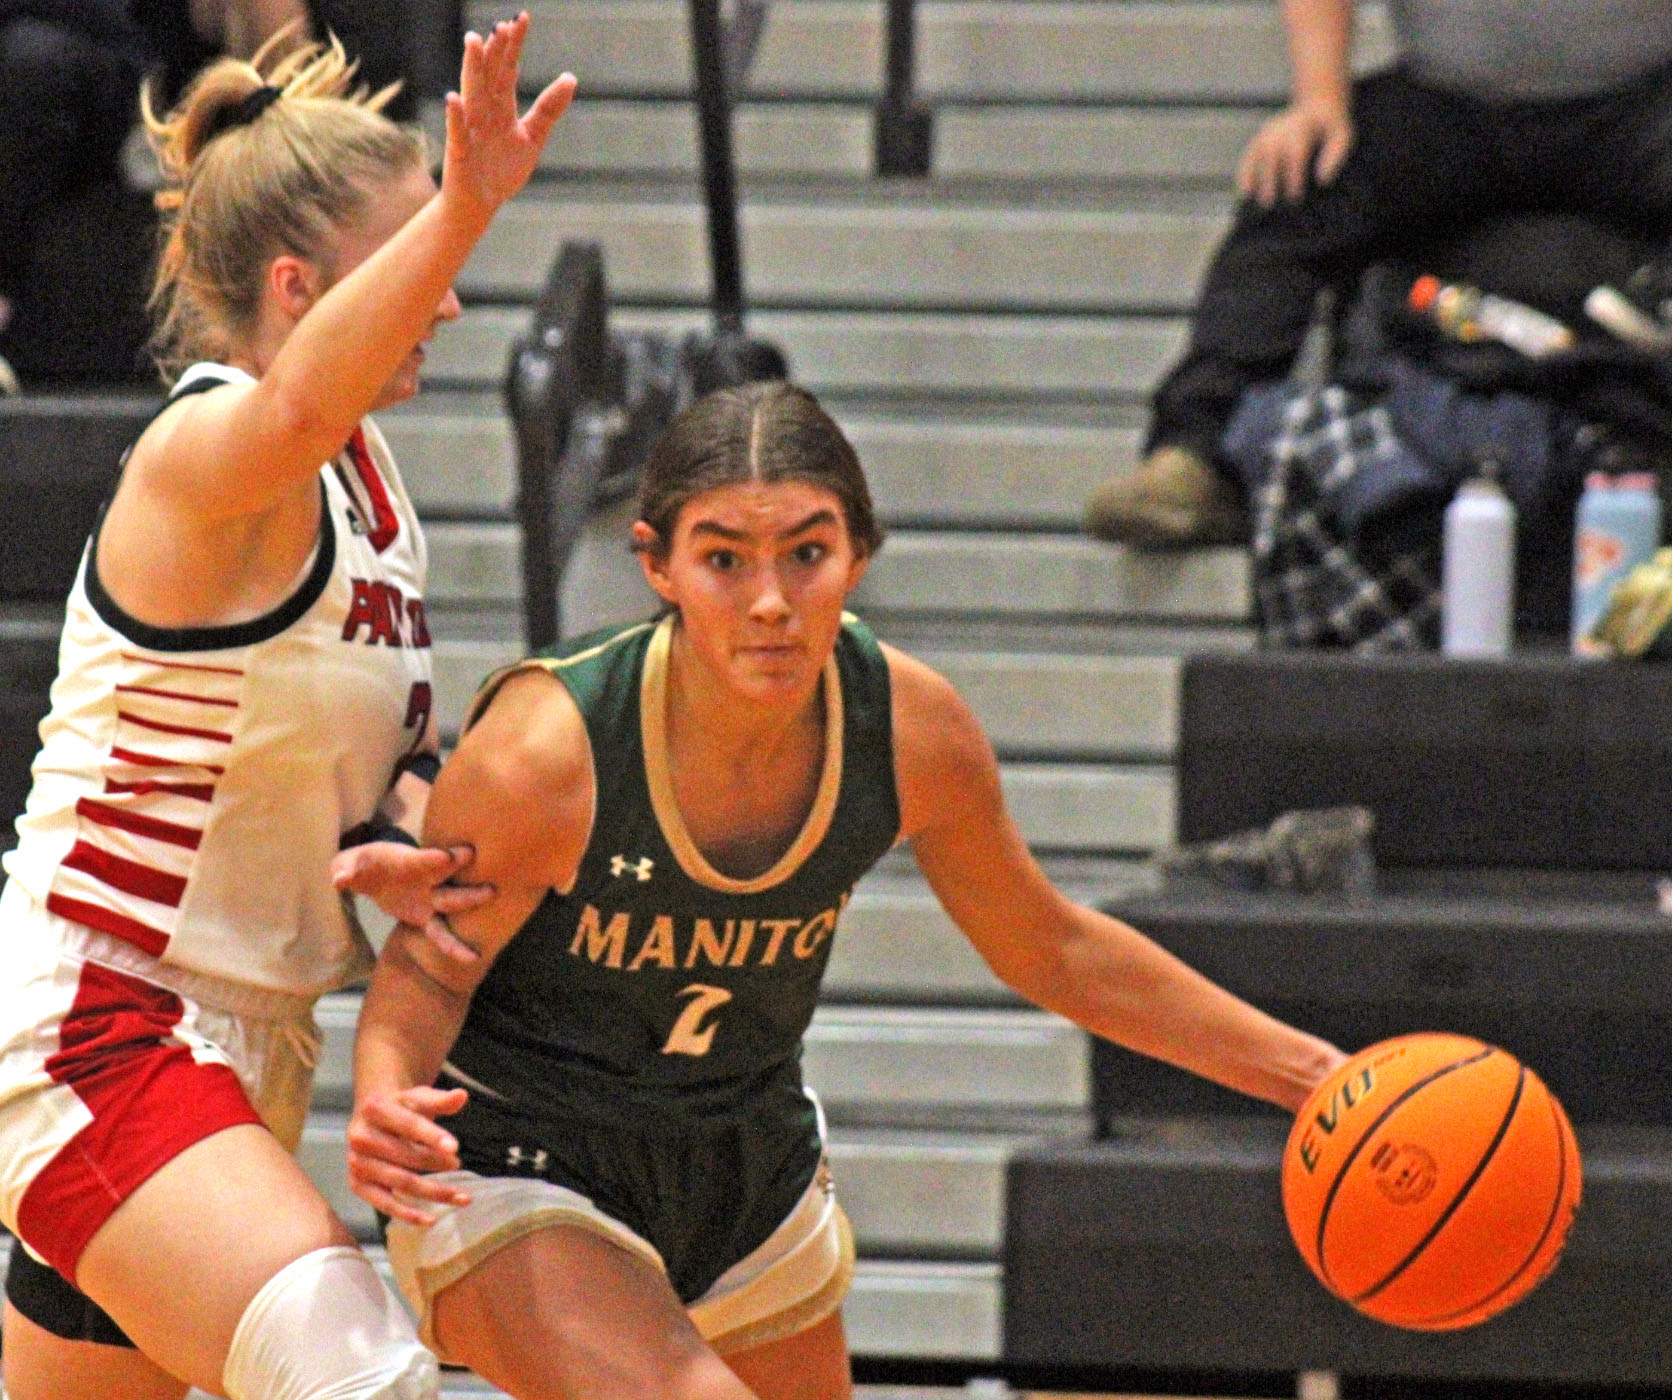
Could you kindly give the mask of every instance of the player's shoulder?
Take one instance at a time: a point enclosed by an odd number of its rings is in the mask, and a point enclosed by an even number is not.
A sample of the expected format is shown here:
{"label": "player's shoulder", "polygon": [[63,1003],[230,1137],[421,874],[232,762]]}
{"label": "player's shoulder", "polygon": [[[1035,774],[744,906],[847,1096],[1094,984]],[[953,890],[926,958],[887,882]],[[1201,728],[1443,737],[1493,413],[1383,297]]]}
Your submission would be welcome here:
{"label": "player's shoulder", "polygon": [[578,782],[591,783],[590,751],[585,721],[570,691],[538,660],[523,662],[496,675],[474,708],[454,760],[468,763],[479,780],[497,790],[560,792]]}
{"label": "player's shoulder", "polygon": [[893,705],[893,734],[897,768],[901,778],[943,776],[990,764],[991,750],[977,718],[952,684],[932,666],[884,642],[881,649],[888,663]]}

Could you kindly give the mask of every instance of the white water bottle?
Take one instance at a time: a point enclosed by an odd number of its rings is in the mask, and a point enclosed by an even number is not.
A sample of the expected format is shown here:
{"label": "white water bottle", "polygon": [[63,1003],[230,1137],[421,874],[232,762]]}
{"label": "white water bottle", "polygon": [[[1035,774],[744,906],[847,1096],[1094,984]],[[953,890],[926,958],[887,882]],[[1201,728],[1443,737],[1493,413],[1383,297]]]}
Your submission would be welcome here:
{"label": "white water bottle", "polygon": [[1508,655],[1513,633],[1514,598],[1515,508],[1489,472],[1464,483],[1445,512],[1442,557],[1442,652],[1453,656],[1500,657]]}

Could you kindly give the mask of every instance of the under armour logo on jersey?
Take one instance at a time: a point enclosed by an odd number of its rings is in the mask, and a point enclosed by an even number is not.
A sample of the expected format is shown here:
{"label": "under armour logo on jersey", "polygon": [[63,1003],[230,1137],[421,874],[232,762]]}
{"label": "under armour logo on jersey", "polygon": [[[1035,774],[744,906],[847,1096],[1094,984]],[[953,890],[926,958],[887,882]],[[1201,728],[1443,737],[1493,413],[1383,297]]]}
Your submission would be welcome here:
{"label": "under armour logo on jersey", "polygon": [[541,1173],[545,1170],[549,1154],[543,1149],[537,1149],[531,1154],[526,1153],[520,1146],[512,1146],[507,1149],[506,1159],[507,1165],[513,1169],[520,1169],[526,1164],[534,1173]]}
{"label": "under armour logo on jersey", "polygon": [[647,882],[651,879],[651,873],[654,867],[654,861],[648,857],[642,857],[635,861],[628,861],[626,857],[618,854],[611,858],[610,867],[613,876],[620,878],[630,871],[640,883]]}

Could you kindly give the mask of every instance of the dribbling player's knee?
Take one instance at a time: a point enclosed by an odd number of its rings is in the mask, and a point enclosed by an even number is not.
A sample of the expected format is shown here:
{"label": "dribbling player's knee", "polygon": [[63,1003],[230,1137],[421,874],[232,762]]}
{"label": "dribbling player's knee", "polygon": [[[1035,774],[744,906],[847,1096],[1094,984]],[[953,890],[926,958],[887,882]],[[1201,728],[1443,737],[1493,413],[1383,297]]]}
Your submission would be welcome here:
{"label": "dribbling player's knee", "polygon": [[222,1377],[229,1400],[436,1400],[439,1385],[436,1359],[418,1342],[411,1321],[360,1250],[341,1246],[318,1249],[292,1262],[267,1282],[247,1307],[237,1327]]}

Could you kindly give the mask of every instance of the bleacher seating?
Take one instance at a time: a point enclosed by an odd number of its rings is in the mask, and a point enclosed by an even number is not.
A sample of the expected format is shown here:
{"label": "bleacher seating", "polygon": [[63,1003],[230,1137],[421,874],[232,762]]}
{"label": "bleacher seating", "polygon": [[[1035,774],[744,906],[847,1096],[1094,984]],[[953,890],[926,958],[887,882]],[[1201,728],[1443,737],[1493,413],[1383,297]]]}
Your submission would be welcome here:
{"label": "bleacher seating", "polygon": [[[1133,458],[1146,388],[1177,351],[1202,262],[1225,225],[1236,151],[1284,90],[1283,44],[1269,0],[925,0],[918,10],[922,92],[935,110],[935,177],[919,183],[870,178],[873,102],[882,77],[881,6],[868,0],[777,0],[738,117],[750,330],[783,346],[799,379],[824,397],[858,445],[891,537],[855,604],[883,634],[951,675],[993,736],[1022,831],[1067,890],[1090,900],[1144,887],[1140,858],[1196,819],[1174,770],[1189,655],[1250,646],[1247,561],[1234,549],[1139,557],[1079,535],[1080,502],[1101,478]],[[940,1361],[968,1372],[1078,1364],[1107,1372],[1381,1370],[1404,1374],[1648,1377],[1659,1311],[1605,1318],[1606,1290],[1561,1323],[1593,1329],[1585,1348],[1483,1330],[1489,1360],[1521,1347],[1521,1369],[1442,1354],[1348,1318],[1305,1276],[1280,1235],[1274,1176],[1282,1120],[1127,1064],[1061,1022],[1019,1006],[958,936],[908,864],[893,858],[862,885],[843,921],[807,1063],[831,1110],[838,1186],[854,1217],[863,1259],[847,1322],[860,1366]],[[513,438],[498,395],[507,350],[561,240],[601,242],[620,325],[673,332],[703,326],[706,282],[681,0],[534,0],[529,82],[575,67],[583,95],[554,138],[540,179],[506,214],[459,280],[466,311],[431,347],[428,392],[384,421],[430,531],[439,713],[454,727],[479,676],[520,650]],[[1581,1134],[1591,1171],[1584,1225],[1550,1288],[1498,1326],[1529,1329],[1582,1283],[1645,1291],[1659,1248],[1660,1169],[1639,1125]],[[1308,982],[1309,951],[1347,946],[1324,917],[1299,909],[1254,931],[1151,924],[1211,970],[1299,1017],[1336,1009],[1350,964]],[[1413,1016],[1483,1006],[1504,965],[1467,951],[1478,923],[1415,923],[1386,934],[1355,930],[1363,946],[1404,954]],[[348,993],[323,1004],[328,1051],[302,1157],[362,1236],[372,1224],[342,1178],[346,1051],[357,1001]],[[645,607],[620,506],[597,518],[569,574],[563,612],[572,631]],[[1561,929],[1545,930],[1543,953],[1515,958],[1527,997],[1557,993]],[[1644,884],[1628,874],[1612,934],[1619,948],[1653,946],[1654,921],[1623,906]],[[1364,55],[1386,52],[1378,7],[1362,8]],[[472,2],[467,17],[478,28],[516,7]],[[1233,743],[1226,775],[1265,753]]]}
{"label": "bleacher seating", "polygon": [[1489,1324],[1453,1336],[1422,1337],[1369,1323],[1321,1294],[1288,1241],[1273,1183],[1286,1125],[1280,1116],[1110,1046],[1096,1047],[1093,1093],[1104,1141],[1033,1146],[1012,1161],[1005,1261],[1007,1358],[1136,1367],[1184,1357],[1192,1364],[1510,1382],[1668,1385],[1661,1259],[1672,1191],[1672,1115],[1655,1089],[1672,1063],[1672,1015],[1662,991],[1672,955],[1672,923],[1659,907],[1656,884],[1666,845],[1655,838],[1659,718],[1648,704],[1666,683],[1659,670],[1535,655],[1463,665],[1426,657],[1369,659],[1316,654],[1193,658],[1185,667],[1179,782],[1184,835],[1218,837],[1296,807],[1357,801],[1378,806],[1381,879],[1375,894],[1359,898],[1181,888],[1108,905],[1225,985],[1349,1048],[1412,1030],[1447,1029],[1474,1035],[1518,1054],[1556,1091],[1574,1120],[1585,1162],[1585,1202],[1558,1270],[1531,1298]]}

